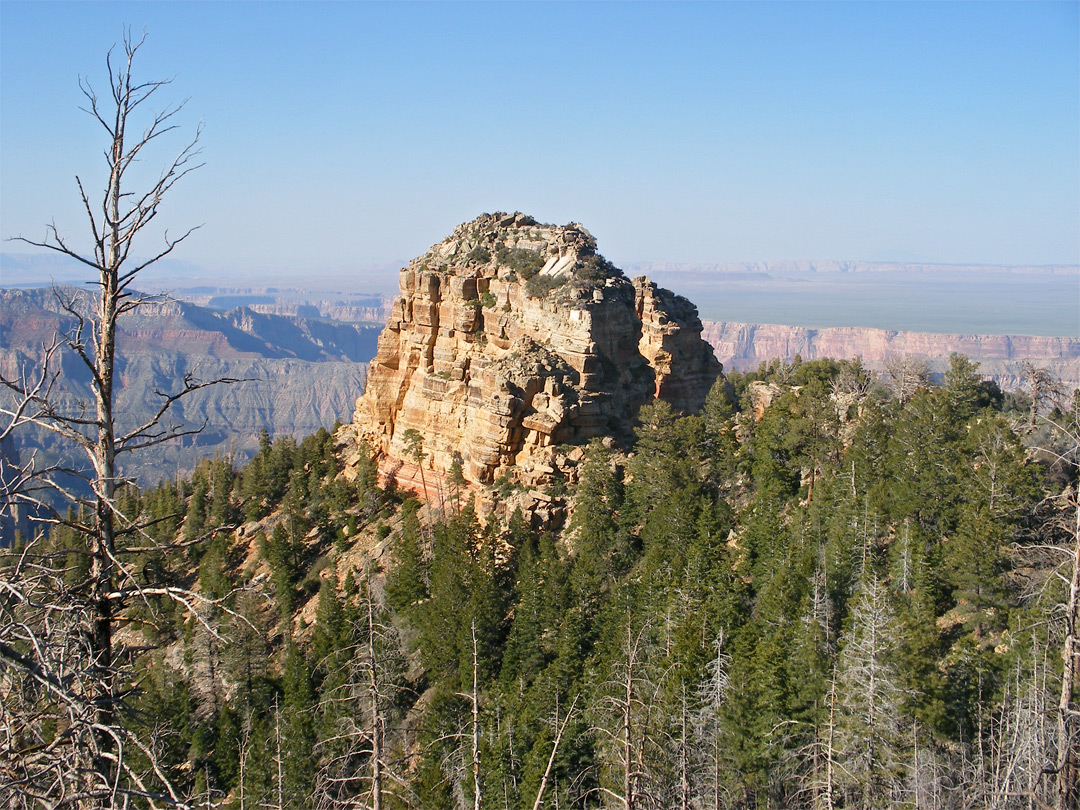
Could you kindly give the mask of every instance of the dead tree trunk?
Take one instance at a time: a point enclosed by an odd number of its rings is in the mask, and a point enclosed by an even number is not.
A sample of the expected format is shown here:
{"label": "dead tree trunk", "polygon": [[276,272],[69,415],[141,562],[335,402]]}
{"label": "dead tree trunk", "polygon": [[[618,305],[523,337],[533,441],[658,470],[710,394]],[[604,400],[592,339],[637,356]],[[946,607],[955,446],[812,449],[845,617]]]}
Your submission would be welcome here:
{"label": "dead tree trunk", "polygon": [[558,707],[556,707],[555,722],[556,734],[553,742],[552,749],[539,785],[536,797],[531,810],[540,810],[557,753],[564,733],[573,715],[578,698],[576,696],[560,725],[558,717]]}
{"label": "dead tree trunk", "polygon": [[371,797],[373,810],[382,810],[383,774],[382,770],[384,753],[383,749],[385,725],[382,709],[382,694],[380,690],[378,658],[376,639],[376,627],[374,619],[373,599],[370,590],[370,583],[366,583],[368,636],[367,640],[369,664],[368,668],[369,684],[369,695],[371,718]]}
{"label": "dead tree trunk", "polygon": [[[69,469],[36,467],[34,461],[13,464],[18,475],[4,475],[0,488],[0,508],[6,511],[22,504],[34,506],[46,525],[67,526],[82,540],[70,550],[88,560],[88,578],[68,590],[49,555],[41,555],[31,542],[21,561],[1,571],[13,615],[0,615],[0,661],[46,686],[58,700],[43,716],[40,704],[14,707],[32,730],[54,722],[69,729],[56,743],[13,754],[25,778],[21,787],[38,802],[62,801],[88,807],[127,805],[133,795],[163,794],[165,803],[180,802],[162,771],[152,767],[150,780],[125,761],[130,750],[154,762],[152,746],[131,736],[119,714],[126,677],[116,656],[114,633],[131,601],[151,595],[181,598],[191,607],[191,594],[148,580],[124,556],[146,550],[148,534],[136,515],[123,515],[117,501],[119,457],[194,432],[172,427],[162,422],[173,405],[189,393],[222,380],[202,384],[186,377],[176,393],[163,394],[159,409],[143,424],[120,427],[114,382],[119,319],[147,300],[130,288],[140,272],[171,253],[194,229],[170,239],[146,260],[131,260],[133,245],[158,214],[161,203],[176,182],[196,168],[198,132],[147,188],[134,190],[128,173],[152,143],[178,127],[175,118],[185,103],[168,106],[136,125],[137,114],[168,81],[137,81],[131,70],[142,41],[125,34],[121,59],[108,55],[109,96],[100,99],[88,83],[80,82],[89,112],[106,131],[108,176],[100,202],[93,205],[81,179],[75,178],[90,230],[93,253],[85,256],[72,249],[54,225],[48,226],[44,240],[18,239],[68,256],[95,272],[93,304],[88,304],[77,295],[56,293],[60,308],[73,325],[43,353],[42,366],[33,372],[0,377],[0,414],[6,421],[2,434],[31,425],[53,433],[83,455],[85,466]],[[66,352],[87,370],[92,401],[69,402],[59,364],[61,352]],[[90,485],[87,498],[70,486],[72,473]],[[67,517],[66,505],[77,505],[87,517]],[[137,126],[138,135],[129,137],[128,128]]]}
{"label": "dead tree trunk", "polygon": [[471,626],[472,656],[472,681],[471,698],[472,720],[472,768],[474,788],[474,810],[481,810],[482,794],[481,769],[480,734],[479,701],[478,668],[478,651],[476,631],[476,622],[474,617]]}
{"label": "dead tree trunk", "polygon": [[1074,706],[1073,698],[1076,689],[1077,663],[1080,652],[1077,647],[1077,615],[1080,602],[1080,492],[1078,492],[1075,506],[1076,518],[1069,584],[1069,590],[1065,607],[1065,619],[1064,638],[1062,647],[1063,673],[1057,720],[1059,753],[1057,771],[1059,796],[1058,803],[1060,810],[1076,807],[1079,799],[1077,779],[1080,768],[1077,749],[1077,722],[1080,712]]}

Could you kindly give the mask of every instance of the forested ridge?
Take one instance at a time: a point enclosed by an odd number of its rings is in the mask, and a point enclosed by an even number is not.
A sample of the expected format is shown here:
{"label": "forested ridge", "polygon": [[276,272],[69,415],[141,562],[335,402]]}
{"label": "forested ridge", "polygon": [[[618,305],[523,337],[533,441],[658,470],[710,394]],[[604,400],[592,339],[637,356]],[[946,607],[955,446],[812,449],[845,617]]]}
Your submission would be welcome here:
{"label": "forested ridge", "polygon": [[[958,355],[937,385],[922,377],[879,380],[854,361],[775,362],[717,383],[698,416],[679,416],[660,400],[641,409],[632,448],[598,441],[588,446],[576,481],[552,480],[547,496],[572,504],[570,522],[555,531],[529,526],[519,514],[487,520],[454,470],[427,505],[386,483],[371,460],[345,475],[332,430],[299,441],[263,435],[258,455],[240,470],[224,457],[202,461],[190,478],[117,490],[116,513],[140,529],[118,539],[130,562],[118,634],[126,700],[117,720],[144,748],[130,748],[120,780],[139,785],[124,796],[134,807],[167,804],[245,808],[865,808],[1070,807],[1077,797],[1077,688],[1064,663],[1075,611],[1077,397],[1037,419],[1029,401],[982,381],[975,364]],[[4,683],[4,807],[62,806],[55,796],[32,797],[51,761],[43,754],[68,746],[62,700],[8,668]],[[74,511],[47,538],[23,539],[0,560],[5,580],[46,572],[58,604],[88,576]],[[50,614],[7,589],[0,599],[0,622],[31,629]],[[26,656],[31,632],[4,637],[7,651]]]}

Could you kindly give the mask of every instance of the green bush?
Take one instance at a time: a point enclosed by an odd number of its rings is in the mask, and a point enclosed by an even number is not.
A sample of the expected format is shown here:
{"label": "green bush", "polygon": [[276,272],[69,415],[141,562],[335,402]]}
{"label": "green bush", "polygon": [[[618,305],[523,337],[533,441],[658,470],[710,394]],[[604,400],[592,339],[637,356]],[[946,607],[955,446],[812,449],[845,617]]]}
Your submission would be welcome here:
{"label": "green bush", "polygon": [[491,259],[491,255],[490,251],[486,246],[480,245],[473,249],[467,256],[467,261],[474,262],[481,264],[487,264]]}
{"label": "green bush", "polygon": [[526,489],[520,482],[513,481],[510,473],[505,473],[493,481],[493,486],[502,498],[508,498],[514,491]]}
{"label": "green bush", "polygon": [[543,267],[546,262],[546,258],[540,251],[523,248],[517,248],[509,249],[503,244],[496,249],[496,257],[500,265],[504,266],[519,274],[527,280],[535,276]]}
{"label": "green bush", "polygon": [[604,281],[608,278],[623,276],[622,271],[601,256],[594,254],[583,258],[575,269],[575,280],[589,284],[597,284]]}
{"label": "green bush", "polygon": [[321,573],[328,568],[332,567],[333,562],[329,557],[324,555],[318,558],[305,576],[301,585],[301,589],[306,595],[310,596],[318,592],[322,583]]}
{"label": "green bush", "polygon": [[485,291],[480,298],[481,306],[485,308],[493,308],[496,306],[497,302],[495,295],[490,291]]}
{"label": "green bush", "polygon": [[563,276],[535,275],[526,282],[525,289],[527,296],[531,298],[539,298],[544,296],[565,283],[567,277]]}

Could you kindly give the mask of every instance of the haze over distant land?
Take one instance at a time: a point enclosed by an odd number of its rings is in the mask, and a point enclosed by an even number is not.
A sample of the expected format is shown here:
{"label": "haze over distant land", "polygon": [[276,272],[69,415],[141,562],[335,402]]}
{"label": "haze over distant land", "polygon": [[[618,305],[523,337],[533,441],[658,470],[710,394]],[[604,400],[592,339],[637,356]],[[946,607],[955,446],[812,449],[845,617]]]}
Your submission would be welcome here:
{"label": "haze over distant land", "polygon": [[688,266],[659,263],[630,265],[627,272],[643,272],[695,302],[704,319],[814,327],[860,327],[940,333],[1080,337],[1080,267],[1064,265],[1037,266],[951,265],[822,261],[799,262],[768,262]]}
{"label": "haze over distant land", "polygon": [[[1013,267],[878,263],[846,261],[792,261],[685,265],[677,263],[630,263],[622,266],[629,276],[644,274],[696,303],[704,320],[811,327],[861,327],[951,334],[1026,335],[1080,338],[1080,267],[1063,265]],[[227,308],[243,304],[261,306],[270,298],[301,304],[343,297],[356,307],[364,296],[394,297],[398,292],[398,269],[406,263],[376,265],[357,263],[350,267],[230,276],[225,284],[218,275],[189,263],[175,262],[146,275],[147,282],[196,303]],[[7,253],[0,255],[0,287],[39,286],[53,280],[66,284],[86,278],[82,267],[43,256]]]}
{"label": "haze over distant land", "polygon": [[[155,289],[174,291],[196,288],[236,288],[281,289],[300,288],[309,292],[343,293],[394,294],[397,289],[397,271],[405,262],[367,263],[359,261],[337,266],[298,265],[292,268],[276,269],[265,268],[237,271],[167,257],[140,276]],[[43,253],[27,253],[11,250],[0,254],[0,287],[34,287],[53,283],[76,284],[88,281],[92,274],[86,266],[60,255]],[[19,247],[18,243],[9,243],[6,247]]]}

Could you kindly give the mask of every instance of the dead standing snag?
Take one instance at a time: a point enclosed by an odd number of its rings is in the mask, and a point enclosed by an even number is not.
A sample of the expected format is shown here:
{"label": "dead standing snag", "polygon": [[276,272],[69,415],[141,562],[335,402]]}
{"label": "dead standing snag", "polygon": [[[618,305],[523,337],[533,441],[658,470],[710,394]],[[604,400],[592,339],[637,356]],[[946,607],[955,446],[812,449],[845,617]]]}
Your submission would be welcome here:
{"label": "dead standing snag", "polygon": [[[8,371],[0,377],[0,434],[35,426],[62,438],[78,462],[44,466],[35,459],[0,458],[0,510],[9,513],[20,505],[35,509],[38,531],[0,562],[0,691],[3,702],[0,791],[13,797],[11,806],[124,806],[136,797],[148,806],[183,805],[183,799],[157,764],[154,740],[140,738],[126,721],[126,700],[131,686],[132,658],[115,637],[134,604],[150,605],[151,597],[176,599],[197,614],[197,595],[152,579],[132,561],[133,554],[152,545],[164,552],[137,515],[124,513],[116,494],[123,483],[117,462],[125,455],[192,433],[168,418],[173,405],[193,391],[228,380],[199,381],[187,376],[173,392],[159,392],[160,406],[147,422],[124,424],[115,391],[118,321],[148,299],[131,288],[139,273],[170,254],[196,230],[192,227],[175,238],[164,232],[162,243],[138,260],[132,250],[158,214],[164,198],[180,179],[199,167],[199,130],[153,180],[141,186],[133,174],[150,146],[178,128],[177,119],[185,101],[151,113],[150,102],[172,80],[138,81],[131,69],[144,40],[125,32],[120,59],[111,49],[107,57],[108,95],[100,98],[89,83],[80,79],[88,113],[105,129],[107,178],[99,201],[93,201],[80,177],[75,180],[89,227],[92,251],[78,252],[53,222],[42,240],[16,239],[69,257],[94,270],[93,294],[57,293],[58,303],[75,325],[43,351],[38,369]],[[59,360],[64,353],[89,373],[91,396],[84,400],[65,395]],[[71,548],[55,549],[44,537],[48,527],[70,529]],[[80,559],[81,577],[64,568],[70,557]],[[85,490],[72,487],[72,474],[86,484]]]}

